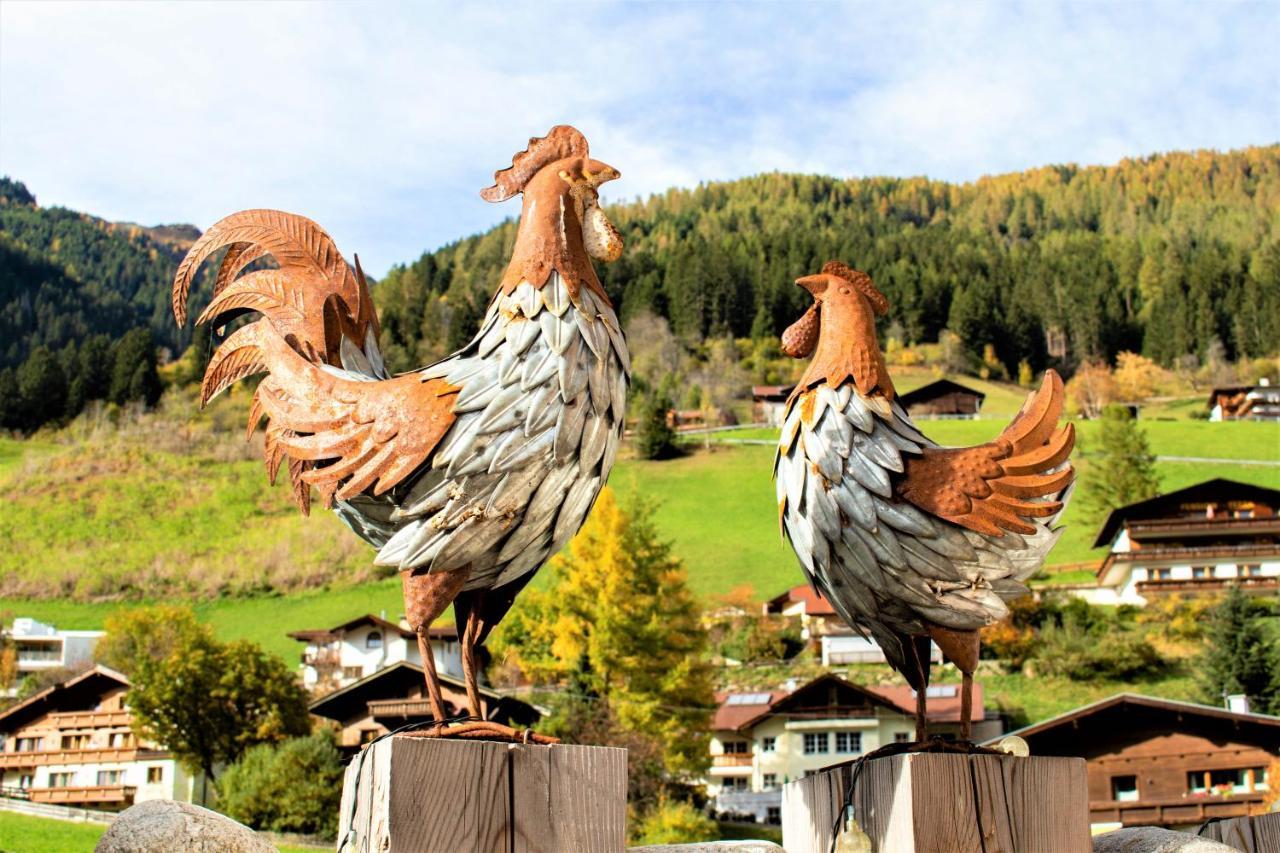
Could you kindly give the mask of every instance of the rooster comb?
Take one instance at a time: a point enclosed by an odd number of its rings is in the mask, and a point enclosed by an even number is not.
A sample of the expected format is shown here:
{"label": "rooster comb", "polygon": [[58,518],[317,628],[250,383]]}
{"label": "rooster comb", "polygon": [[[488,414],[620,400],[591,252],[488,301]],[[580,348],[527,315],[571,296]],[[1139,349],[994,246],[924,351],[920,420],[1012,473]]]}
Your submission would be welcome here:
{"label": "rooster comb", "polygon": [[821,273],[834,276],[850,283],[862,293],[869,301],[874,311],[878,314],[886,314],[889,308],[888,300],[876,287],[868,274],[862,271],[854,269],[839,261],[829,261],[821,268]]}
{"label": "rooster comb", "polygon": [[574,127],[567,125],[559,125],[552,128],[546,136],[530,138],[527,148],[513,156],[512,166],[494,173],[495,184],[481,191],[481,195],[486,201],[499,202],[509,199],[522,192],[526,184],[541,168],[555,161],[575,156],[586,157],[588,153],[587,139]]}

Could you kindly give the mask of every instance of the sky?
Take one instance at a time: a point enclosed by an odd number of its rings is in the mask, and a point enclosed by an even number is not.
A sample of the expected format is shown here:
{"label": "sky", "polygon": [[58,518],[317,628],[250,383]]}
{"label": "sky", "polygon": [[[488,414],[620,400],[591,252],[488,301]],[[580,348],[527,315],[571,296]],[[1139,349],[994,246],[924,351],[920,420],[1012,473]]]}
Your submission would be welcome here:
{"label": "sky", "polygon": [[373,274],[519,213],[517,200],[491,206],[477,194],[528,140],[559,123],[572,123],[587,135],[593,156],[619,168],[623,178],[604,187],[607,202],[779,169],[841,176],[918,175],[960,181],[1052,163],[1105,164],[1162,151],[1201,148],[1230,149],[1280,140],[1280,2],[894,3],[589,3],[453,4],[377,2],[0,2],[0,173],[24,181],[42,205],[61,205],[115,220],[148,224],[191,222],[202,229],[240,208],[273,207],[304,214],[320,223]]}

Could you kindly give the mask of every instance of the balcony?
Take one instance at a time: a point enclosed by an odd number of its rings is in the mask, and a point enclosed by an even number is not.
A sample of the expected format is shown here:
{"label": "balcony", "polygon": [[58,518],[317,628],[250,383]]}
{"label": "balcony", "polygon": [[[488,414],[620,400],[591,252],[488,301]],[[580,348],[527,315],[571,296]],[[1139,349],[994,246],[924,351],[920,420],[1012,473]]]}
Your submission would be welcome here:
{"label": "balcony", "polygon": [[99,786],[42,788],[27,788],[29,798],[32,802],[67,805],[132,804],[136,788],[130,786],[118,785]]}
{"label": "balcony", "polygon": [[129,711],[121,710],[111,711],[58,712],[49,715],[49,719],[53,727],[60,729],[75,729],[117,727],[129,727],[131,723],[131,716]]}
{"label": "balcony", "polygon": [[1181,797],[1137,800],[1124,802],[1116,801],[1091,801],[1090,806],[1090,819],[1092,823],[1120,823],[1124,826],[1164,826],[1199,823],[1211,818],[1228,818],[1245,816],[1250,813],[1250,807],[1260,805],[1264,795],[1262,791],[1249,794],[1207,797]]}
{"label": "balcony", "polygon": [[324,649],[317,651],[307,651],[302,654],[302,664],[314,667],[336,667],[341,665],[340,651],[331,649]]}
{"label": "balcony", "polygon": [[137,759],[137,748],[95,748],[68,750],[9,752],[0,753],[0,769],[19,768],[26,768],[49,765],[68,765],[119,762],[130,762]]}
{"label": "balcony", "polygon": [[754,753],[733,753],[731,754],[722,754],[713,756],[712,767],[749,767],[753,765]]}
{"label": "balcony", "polygon": [[368,711],[373,718],[400,718],[433,717],[429,699],[422,698],[420,699],[406,699],[372,700],[367,703]]}
{"label": "balcony", "polygon": [[1227,516],[1214,518],[1197,517],[1178,519],[1163,519],[1129,522],[1127,526],[1132,540],[1142,540],[1189,535],[1212,535],[1227,533],[1260,535],[1280,533],[1280,517],[1235,518]]}
{"label": "balcony", "polygon": [[1145,596],[1178,593],[1193,593],[1224,590],[1231,586],[1238,586],[1243,592],[1256,591],[1264,591],[1280,589],[1280,576],[1251,576],[1249,577],[1218,577],[1164,580],[1138,581],[1135,586],[1138,594]]}

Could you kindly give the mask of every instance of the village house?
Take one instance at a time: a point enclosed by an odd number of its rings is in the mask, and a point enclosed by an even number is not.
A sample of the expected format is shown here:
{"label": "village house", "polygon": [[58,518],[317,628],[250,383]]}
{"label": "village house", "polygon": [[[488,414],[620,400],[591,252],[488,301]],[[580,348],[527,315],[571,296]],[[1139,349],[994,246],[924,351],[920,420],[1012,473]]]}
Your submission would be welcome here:
{"label": "village house", "polygon": [[[422,661],[415,634],[405,624],[392,622],[383,617],[365,614],[328,629],[315,629],[290,632],[288,636],[306,644],[302,657],[303,684],[310,691],[324,691],[344,687],[398,662],[409,662],[420,666]],[[462,678],[461,650],[456,627],[451,623],[430,627],[429,639],[439,674]]]}
{"label": "village house", "polygon": [[[868,663],[885,663],[885,655],[873,639],[860,636],[842,620],[828,601],[820,595],[808,584],[800,584],[763,603],[763,612],[767,615],[796,619],[800,622],[802,639],[818,648],[823,666],[835,666]],[[941,653],[936,644],[931,644],[931,660],[941,662]]]}
{"label": "village house", "polygon": [[1213,422],[1244,419],[1259,420],[1280,420],[1280,386],[1272,386],[1268,380],[1264,378],[1257,385],[1247,386],[1231,386],[1214,388],[1208,397],[1209,420]]}
{"label": "village house", "polygon": [[1032,756],[1076,756],[1086,759],[1091,821],[1095,832],[1145,825],[1194,830],[1207,819],[1245,816],[1261,804],[1272,781],[1266,768],[1280,752],[1280,718],[1140,695],[1122,693],[1013,732],[1027,741]]}
{"label": "village house", "polygon": [[[343,753],[354,754],[363,745],[385,734],[408,725],[425,725],[433,720],[421,665],[401,660],[311,702],[308,708],[313,715],[332,721],[339,729],[338,744]],[[533,706],[515,698],[502,695],[488,687],[480,687],[481,711],[485,719],[514,727],[531,726],[541,717],[541,712]],[[440,679],[446,714],[451,718],[468,713],[464,681],[440,671]]]}
{"label": "village house", "polygon": [[138,739],[132,729],[132,718],[126,702],[129,681],[124,675],[99,665],[37,693],[0,713],[0,766],[4,795],[37,802],[115,811],[149,799],[167,799],[203,803],[211,792],[202,774],[191,774],[163,747]]}
{"label": "village house", "polygon": [[752,387],[753,421],[773,427],[781,427],[785,416],[786,403],[795,386],[789,385],[761,385]]}
{"label": "village house", "polygon": [[897,401],[913,419],[943,418],[970,419],[978,417],[986,394],[947,379],[939,379],[909,392],[898,394]]}
{"label": "village house", "polygon": [[[910,687],[860,687],[829,673],[791,691],[736,692],[718,695],[710,749],[713,763],[704,782],[717,812],[753,817],[757,822],[780,823],[782,784],[889,744],[914,740],[914,694]],[[959,685],[941,684],[928,688],[928,718],[931,734],[954,737],[959,731],[960,715]],[[975,738],[996,737],[1003,728],[998,717],[985,718],[981,685],[975,685],[972,716]]]}
{"label": "village house", "polygon": [[59,631],[53,626],[25,617],[20,617],[13,620],[12,626],[3,630],[3,636],[13,644],[16,655],[16,682],[28,675],[55,670],[80,668],[92,662],[94,648],[105,632],[88,630],[74,631]]}
{"label": "village house", "polygon": [[1280,589],[1280,491],[1219,478],[1115,509],[1106,517],[1093,546],[1111,549],[1097,571],[1097,587],[1076,590],[1076,594],[1098,604],[1145,604],[1153,597],[1171,593],[1192,594],[1223,591],[1231,584],[1251,593],[1273,594]]}

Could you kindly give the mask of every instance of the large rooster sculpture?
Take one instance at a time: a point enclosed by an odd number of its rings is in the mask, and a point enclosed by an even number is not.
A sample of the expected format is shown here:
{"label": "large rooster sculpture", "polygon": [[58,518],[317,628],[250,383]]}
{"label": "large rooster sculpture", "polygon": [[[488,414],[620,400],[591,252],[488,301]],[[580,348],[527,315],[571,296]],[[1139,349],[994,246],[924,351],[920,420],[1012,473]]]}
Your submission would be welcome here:
{"label": "large rooster sculpture", "polygon": [[[442,725],[447,715],[426,631],[452,602],[462,641],[465,682],[472,717],[481,718],[476,666],[478,647],[541,565],[579,529],[612,468],[621,435],[630,367],[625,341],[590,259],[617,260],[623,242],[598,205],[598,186],[620,176],[614,168],[588,157],[587,140],[573,127],[557,126],[544,138],[534,138],[481,196],[495,203],[523,194],[523,211],[511,260],[475,339],[453,355],[422,369],[393,377],[387,374],[378,346],[378,322],[359,263],[351,269],[326,233],[310,219],[271,210],[246,210],[219,221],[197,241],[177,271],[173,293],[174,317],[183,325],[193,275],[216,250],[228,248],[216,277],[213,300],[197,321],[219,326],[248,311],[263,317],[234,331],[215,351],[202,383],[202,405],[239,379],[265,372],[251,405],[249,435],[265,416],[265,459],[271,478],[285,465],[298,506],[307,514],[313,489],[356,533],[379,549],[375,563],[400,570],[408,622],[417,634],[432,712]],[[515,736],[508,728],[484,722],[449,728],[448,734]],[[279,268],[243,272],[249,264],[269,255]]]}
{"label": "large rooster sculpture", "polygon": [[1051,370],[1011,423],[994,441],[973,447],[943,448],[922,435],[899,404],[876,339],[874,316],[888,311],[888,303],[867,274],[831,261],[817,274],[796,280],[813,296],[814,305],[783,334],[783,349],[790,357],[813,357],[788,403],[774,471],[782,527],[814,587],[851,626],[874,637],[892,666],[906,677],[917,695],[917,740],[924,741],[930,640],[962,671],[962,738],[969,738],[973,673],[979,654],[979,629],[1008,615],[1007,601],[1028,593],[1023,582],[1041,566],[1061,531],[1053,525],[1064,507],[1073,474],[1068,458],[1074,444],[1073,426],[1057,426],[1064,405],[1062,380]]}

